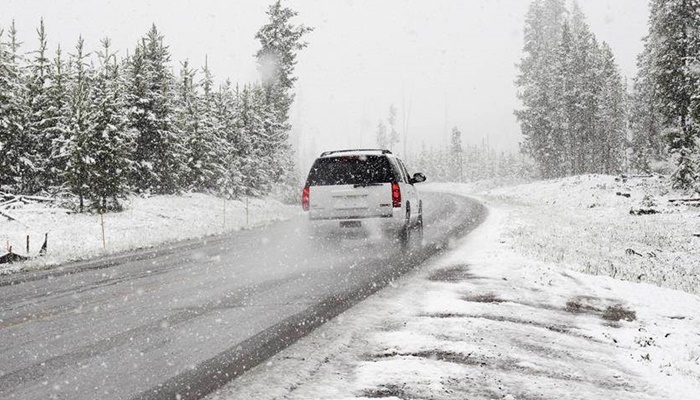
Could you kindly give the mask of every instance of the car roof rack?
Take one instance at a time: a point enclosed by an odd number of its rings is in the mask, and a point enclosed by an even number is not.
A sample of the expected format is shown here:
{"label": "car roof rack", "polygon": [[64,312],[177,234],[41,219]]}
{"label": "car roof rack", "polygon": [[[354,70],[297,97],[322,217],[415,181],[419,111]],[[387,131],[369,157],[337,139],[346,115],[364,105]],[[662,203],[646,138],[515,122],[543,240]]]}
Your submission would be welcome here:
{"label": "car roof rack", "polygon": [[392,154],[390,150],[384,149],[348,149],[344,150],[340,150],[326,151],[321,154],[321,157],[327,156],[333,154],[349,152],[368,152],[372,151],[377,152],[381,152],[381,154]]}

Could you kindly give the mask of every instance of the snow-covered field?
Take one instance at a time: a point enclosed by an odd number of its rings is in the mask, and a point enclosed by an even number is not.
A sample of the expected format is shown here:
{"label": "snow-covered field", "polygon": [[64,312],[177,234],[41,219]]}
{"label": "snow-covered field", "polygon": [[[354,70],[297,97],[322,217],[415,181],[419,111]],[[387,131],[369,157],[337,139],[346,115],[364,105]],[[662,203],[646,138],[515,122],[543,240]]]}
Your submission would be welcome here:
{"label": "snow-covered field", "polygon": [[[672,190],[666,177],[629,178],[595,175],[588,175],[502,188],[484,192],[484,198],[514,211],[506,233],[517,251],[563,267],[597,275],[605,275],[635,282],[647,282],[700,295],[700,201],[677,202],[690,196]],[[640,213],[656,212],[652,214],[635,215]]]}
{"label": "snow-covered field", "polygon": [[[690,280],[698,263],[698,239],[691,235],[698,226],[698,212],[694,207],[669,205],[668,199],[681,195],[664,189],[664,183],[642,178],[616,181],[614,177],[590,176],[488,190],[479,195],[491,209],[487,222],[445,254],[351,309],[210,397],[214,399],[271,398],[301,399],[382,398],[407,399],[697,399],[700,395],[700,299]],[[473,185],[434,185],[428,189],[473,194]],[[661,214],[638,216],[629,214],[631,208],[657,208]],[[595,276],[581,271],[659,284],[629,282],[607,276]],[[637,279],[636,270],[648,275]],[[659,286],[677,287],[690,293]]]}
{"label": "snow-covered field", "polygon": [[117,252],[149,247],[175,241],[208,236],[261,225],[289,218],[300,213],[300,207],[283,204],[273,199],[250,199],[248,206],[248,221],[246,225],[246,206],[244,201],[226,201],[209,195],[192,193],[176,196],[131,197],[125,204],[125,211],[105,214],[103,218],[105,238],[104,247],[102,239],[102,227],[99,215],[68,213],[65,209],[47,207],[41,204],[31,204],[8,211],[19,221],[10,221],[0,215],[0,243],[5,251],[6,246],[11,245],[14,253],[26,255],[26,236],[30,236],[30,255],[37,255],[44,240],[44,234],[48,233],[47,256],[20,263],[0,265],[0,273],[7,273],[21,269],[31,269],[42,268],[72,260],[83,259]]}

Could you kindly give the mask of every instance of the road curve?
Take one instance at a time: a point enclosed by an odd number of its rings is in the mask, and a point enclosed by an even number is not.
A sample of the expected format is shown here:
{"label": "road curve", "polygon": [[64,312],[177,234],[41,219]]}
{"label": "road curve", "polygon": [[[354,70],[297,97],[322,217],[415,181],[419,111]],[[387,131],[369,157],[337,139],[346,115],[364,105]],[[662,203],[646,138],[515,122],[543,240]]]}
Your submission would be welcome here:
{"label": "road curve", "polygon": [[92,263],[82,263],[48,272],[0,278],[0,399],[196,399],[201,398],[290,344],[437,253],[452,239],[474,229],[486,216],[486,209],[473,199],[438,193],[424,193],[425,247],[407,254],[388,241],[359,239],[310,240],[304,233],[302,218],[254,230],[237,232],[231,235]]}

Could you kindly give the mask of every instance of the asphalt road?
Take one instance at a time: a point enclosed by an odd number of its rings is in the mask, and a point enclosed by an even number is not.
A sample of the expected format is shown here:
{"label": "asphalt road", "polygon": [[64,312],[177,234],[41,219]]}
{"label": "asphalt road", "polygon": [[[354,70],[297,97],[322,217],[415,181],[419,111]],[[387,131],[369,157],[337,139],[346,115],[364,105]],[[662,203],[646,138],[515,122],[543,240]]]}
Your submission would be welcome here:
{"label": "asphalt road", "polygon": [[324,322],[360,301],[445,248],[451,239],[469,232],[485,218],[486,210],[476,201],[451,195],[425,193],[424,197],[425,245],[420,249],[407,253],[388,241],[351,238],[312,240],[306,234],[301,219],[228,235],[110,259],[72,265],[51,271],[0,278],[0,399],[150,399],[201,398],[293,342]]}

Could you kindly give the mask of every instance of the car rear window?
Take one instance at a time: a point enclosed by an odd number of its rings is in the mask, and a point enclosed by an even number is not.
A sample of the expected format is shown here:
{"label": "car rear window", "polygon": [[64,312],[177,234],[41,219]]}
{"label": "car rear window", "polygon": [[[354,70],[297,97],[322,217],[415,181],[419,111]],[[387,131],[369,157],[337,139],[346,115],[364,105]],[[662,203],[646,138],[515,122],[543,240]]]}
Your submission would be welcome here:
{"label": "car rear window", "polygon": [[388,159],[384,156],[340,156],[342,157],[324,158],[320,158],[315,161],[310,171],[306,185],[311,186],[384,183],[395,182],[395,177],[394,172]]}

